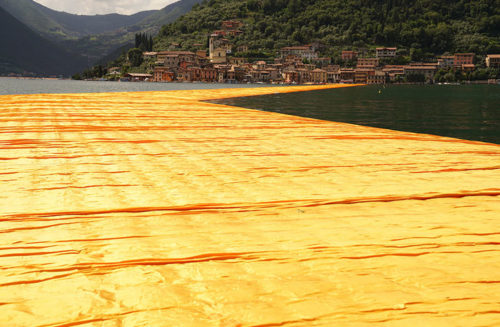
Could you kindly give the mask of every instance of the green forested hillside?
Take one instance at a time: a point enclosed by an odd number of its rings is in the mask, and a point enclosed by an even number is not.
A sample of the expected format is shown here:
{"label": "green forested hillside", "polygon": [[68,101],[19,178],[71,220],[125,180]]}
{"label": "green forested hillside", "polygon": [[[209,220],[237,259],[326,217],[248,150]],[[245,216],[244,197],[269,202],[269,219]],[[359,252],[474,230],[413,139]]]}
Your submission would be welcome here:
{"label": "green forested hillside", "polygon": [[160,29],[163,25],[174,22],[178,18],[183,15],[189,12],[193,6],[202,2],[202,0],[180,0],[169,5],[160,10],[156,11],[139,22],[134,25],[138,31],[156,34]]}
{"label": "green forested hillside", "polygon": [[172,42],[180,42],[185,49],[194,49],[193,43],[206,43],[207,34],[214,30],[219,29],[221,21],[229,19],[239,19],[245,23],[244,33],[232,40],[235,45],[247,44],[253,52],[271,54],[281,47],[319,41],[326,46],[322,52],[326,55],[336,55],[344,48],[370,49],[374,46],[396,46],[406,55],[418,60],[434,54],[441,54],[447,52],[473,52],[480,54],[500,52],[500,0],[330,0],[204,0],[200,5],[196,5],[193,10],[173,23],[163,27],[156,41],[156,49],[164,49]]}
{"label": "green forested hillside", "polygon": [[83,57],[69,53],[50,41],[41,37],[0,7],[0,38],[2,42],[0,49],[0,73],[23,73],[25,72],[34,73],[46,76],[51,75],[69,75],[86,67],[87,62]]}

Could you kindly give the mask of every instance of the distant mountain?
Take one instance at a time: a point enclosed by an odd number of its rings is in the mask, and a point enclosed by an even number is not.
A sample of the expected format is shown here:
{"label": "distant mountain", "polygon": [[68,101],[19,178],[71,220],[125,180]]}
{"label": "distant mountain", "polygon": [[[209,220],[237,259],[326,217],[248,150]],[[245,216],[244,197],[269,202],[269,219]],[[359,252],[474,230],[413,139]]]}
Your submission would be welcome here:
{"label": "distant mountain", "polygon": [[63,75],[68,76],[86,67],[87,65],[87,60],[80,56],[69,53],[62,48],[51,41],[40,36],[0,7],[0,38],[2,45],[0,48],[0,73],[33,73],[44,76],[55,75]]}
{"label": "distant mountain", "polygon": [[160,10],[145,11],[132,15],[124,15],[114,14],[89,16],[71,14],[50,9],[31,0],[0,0],[0,6],[23,23],[39,34],[58,43],[66,49],[70,49],[86,57],[90,63],[94,63],[118,49],[133,42],[136,33],[147,33],[156,36],[162,25],[170,23],[189,11],[193,5],[201,2],[203,0],[180,0]]}
{"label": "distant mountain", "polygon": [[202,0],[181,0],[154,12],[136,24],[125,26],[119,29],[99,34],[85,36],[75,40],[68,40],[61,43],[65,48],[72,49],[89,57],[90,61],[94,63],[107,56],[126,45],[133,44],[136,33],[146,33],[152,35],[156,35],[163,25],[173,22],[178,18],[190,11],[194,5],[202,2]]}
{"label": "distant mountain", "polygon": [[35,31],[50,39],[59,40],[73,39],[92,34],[99,34],[136,24],[157,11],[146,11],[131,15],[107,14],[109,15],[77,15],[56,11],[48,8],[31,0],[0,0],[0,6],[12,15]]}
{"label": "distant mountain", "polygon": [[179,1],[167,6],[164,8],[153,13],[138,23],[134,25],[144,32],[148,32],[154,34],[158,33],[161,27],[166,24],[174,22],[178,18],[183,15],[187,13],[191,10],[193,6],[202,2],[202,0],[181,0]]}

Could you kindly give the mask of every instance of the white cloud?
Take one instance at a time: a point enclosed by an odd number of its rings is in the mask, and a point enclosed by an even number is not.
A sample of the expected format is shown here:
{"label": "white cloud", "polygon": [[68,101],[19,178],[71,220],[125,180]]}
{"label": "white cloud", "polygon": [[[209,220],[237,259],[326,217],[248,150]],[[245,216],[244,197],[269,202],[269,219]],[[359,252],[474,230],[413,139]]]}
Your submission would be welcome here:
{"label": "white cloud", "polygon": [[147,10],[160,9],[172,3],[178,1],[176,0],[115,0],[33,0],[39,3],[54,10],[63,11],[70,13],[87,15],[115,13],[124,14],[131,14]]}

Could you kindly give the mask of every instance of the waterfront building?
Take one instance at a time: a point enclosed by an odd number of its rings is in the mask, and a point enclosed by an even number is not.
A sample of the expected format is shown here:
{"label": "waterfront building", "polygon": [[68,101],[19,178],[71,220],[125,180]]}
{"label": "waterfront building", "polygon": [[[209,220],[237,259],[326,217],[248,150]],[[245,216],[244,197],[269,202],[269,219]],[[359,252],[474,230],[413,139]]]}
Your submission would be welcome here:
{"label": "waterfront building", "polygon": [[345,83],[352,82],[350,83],[354,82],[355,72],[355,70],[351,68],[342,68],[340,71],[340,81]]}
{"label": "waterfront building", "polygon": [[269,82],[271,79],[270,72],[267,70],[252,69],[249,73],[252,77],[252,81],[255,82]]}
{"label": "waterfront building", "polygon": [[341,78],[340,77],[340,69],[338,70],[334,70],[328,71],[327,69],[327,82],[330,83],[336,83],[340,82]]}
{"label": "waterfront building", "polygon": [[310,81],[316,84],[322,84],[327,83],[328,78],[327,73],[327,71],[322,69],[316,68],[318,69],[315,69],[310,72],[311,76]]}
{"label": "waterfront building", "polygon": [[376,48],[376,57],[379,58],[392,58],[396,57],[396,54],[397,48],[393,47],[387,48],[389,47],[378,47],[380,48]]}
{"label": "waterfront building", "polygon": [[474,63],[474,58],[475,54],[473,53],[456,53],[454,56],[454,62],[453,64],[455,68],[461,68],[463,64],[464,65],[469,65]]}
{"label": "waterfront building", "polygon": [[154,68],[153,77],[153,81],[156,82],[170,82],[174,81],[175,77],[175,73],[172,71],[167,67],[162,67],[158,66]]}
{"label": "waterfront building", "polygon": [[290,69],[286,70],[282,73],[283,79],[286,82],[284,83],[303,84],[311,82],[311,72],[307,70],[302,68],[297,68],[299,69]]}
{"label": "waterfront building", "polygon": [[[232,65],[232,67],[230,71],[234,73],[234,77],[236,81],[240,82],[244,80],[246,75],[246,71],[245,67],[237,65]],[[273,78],[273,74],[272,77],[270,78]]]}
{"label": "waterfront building", "polygon": [[357,83],[367,83],[368,79],[368,76],[373,75],[375,75],[375,69],[371,68],[356,68],[354,72],[354,82]]}
{"label": "waterfront building", "polygon": [[367,84],[385,84],[386,82],[387,75],[386,74],[384,71],[375,71],[375,73],[373,74],[369,74],[367,77]]}
{"label": "waterfront building", "polygon": [[186,70],[186,81],[190,81],[191,82],[196,81],[200,81],[201,79],[201,72],[202,68],[194,66],[190,67],[189,66]]}
{"label": "waterfront building", "polygon": [[438,59],[438,66],[441,68],[448,68],[453,67],[455,58],[454,56],[440,56],[442,57]]}
{"label": "waterfront building", "polygon": [[500,54],[491,54],[486,56],[486,66],[489,68],[500,68]]}
{"label": "waterfront building", "polygon": [[405,72],[404,67],[406,66],[400,65],[385,65],[382,71],[386,74],[391,82],[393,82],[404,76]]}
{"label": "waterfront building", "polygon": [[217,71],[215,68],[211,67],[204,67],[206,68],[202,68],[200,72],[200,80],[204,82],[216,82],[218,76]]}
{"label": "waterfront building", "polygon": [[284,82],[289,84],[294,83],[298,83],[298,78],[299,80],[298,73],[296,70],[290,69],[291,70],[286,70],[282,72],[282,74]]}

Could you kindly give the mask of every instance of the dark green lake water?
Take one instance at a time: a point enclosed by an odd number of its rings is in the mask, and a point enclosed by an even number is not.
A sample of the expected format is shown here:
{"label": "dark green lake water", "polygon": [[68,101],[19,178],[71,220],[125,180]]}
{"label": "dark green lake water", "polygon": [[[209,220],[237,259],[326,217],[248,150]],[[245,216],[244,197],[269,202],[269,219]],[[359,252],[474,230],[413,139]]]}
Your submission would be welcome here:
{"label": "dark green lake water", "polygon": [[219,100],[215,102],[236,106],[320,119],[396,130],[431,134],[500,144],[500,85],[435,85],[427,86],[405,85],[384,86],[367,86],[285,94],[277,94],[261,96]]}

